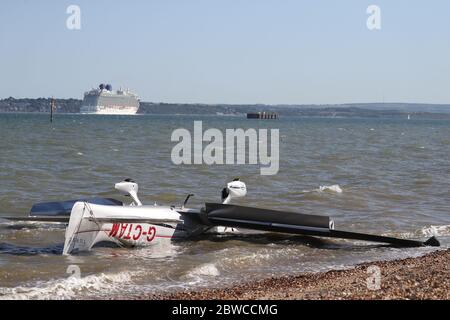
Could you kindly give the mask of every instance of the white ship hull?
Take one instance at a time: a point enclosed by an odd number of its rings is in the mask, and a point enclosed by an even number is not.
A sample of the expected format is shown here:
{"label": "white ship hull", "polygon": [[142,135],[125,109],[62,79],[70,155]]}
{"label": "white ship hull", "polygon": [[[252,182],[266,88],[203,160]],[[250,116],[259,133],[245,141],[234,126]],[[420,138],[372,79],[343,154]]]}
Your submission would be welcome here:
{"label": "white ship hull", "polygon": [[109,84],[106,85],[100,84],[98,89],[93,89],[89,92],[85,92],[80,113],[85,114],[121,115],[132,115],[136,114],[139,108],[139,99],[136,94],[133,93],[128,90],[112,90],[112,86]]}
{"label": "white ship hull", "polygon": [[133,115],[137,113],[138,109],[139,108],[127,106],[116,106],[112,107],[94,106],[95,107],[89,106],[84,106],[80,108],[80,113],[85,114],[92,114],[113,115]]}

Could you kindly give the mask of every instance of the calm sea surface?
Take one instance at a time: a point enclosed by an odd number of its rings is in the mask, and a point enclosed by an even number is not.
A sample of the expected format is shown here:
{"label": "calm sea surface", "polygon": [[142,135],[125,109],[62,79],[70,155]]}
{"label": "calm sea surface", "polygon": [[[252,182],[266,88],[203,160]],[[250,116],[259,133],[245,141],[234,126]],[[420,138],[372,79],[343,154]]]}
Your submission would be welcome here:
{"label": "calm sea surface", "polygon": [[[445,248],[450,246],[450,121],[314,118],[286,118],[270,121],[247,120],[240,117],[208,116],[109,116],[57,115],[51,125],[47,115],[25,114],[0,114],[0,215],[26,216],[35,202],[65,200],[96,195],[129,201],[114,191],[113,184],[125,178],[134,178],[139,184],[141,201],[148,204],[181,204],[187,193],[194,193],[190,207],[201,207],[204,202],[220,201],[220,192],[226,183],[237,176],[247,183],[248,195],[237,204],[333,216],[337,229],[376,233],[401,237],[424,239],[436,234]],[[116,295],[138,296],[144,293],[160,292],[189,288],[225,286],[254,278],[348,267],[359,262],[421,255],[435,249],[427,248],[399,249],[338,240],[314,240],[300,237],[257,234],[238,237],[208,238],[170,244],[157,251],[147,248],[132,249],[99,247],[89,253],[66,257],[61,255],[64,238],[64,226],[57,224],[29,223],[13,223],[0,220],[0,298],[73,298],[110,297]],[[261,176],[259,165],[173,165],[170,156],[174,142],[170,141],[172,130],[179,128],[193,129],[193,120],[203,120],[203,130],[210,128],[280,128],[280,170],[276,176]],[[68,277],[77,266],[81,272],[81,278]]]}

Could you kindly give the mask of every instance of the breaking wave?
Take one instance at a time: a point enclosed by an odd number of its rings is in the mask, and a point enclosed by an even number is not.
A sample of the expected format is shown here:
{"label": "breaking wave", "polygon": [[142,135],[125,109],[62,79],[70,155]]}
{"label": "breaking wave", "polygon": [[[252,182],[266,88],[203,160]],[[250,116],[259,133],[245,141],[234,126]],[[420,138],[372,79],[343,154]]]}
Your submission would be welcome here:
{"label": "breaking wave", "polygon": [[423,235],[428,237],[435,236],[445,236],[450,235],[450,225],[444,225],[438,226],[430,225],[432,226],[425,227],[419,230],[419,232]]}
{"label": "breaking wave", "polygon": [[338,185],[333,185],[329,186],[321,186],[319,187],[319,191],[330,191],[338,193],[342,193],[343,192],[342,188]]}
{"label": "breaking wave", "polygon": [[[0,300],[36,300],[59,299],[71,299],[84,296],[87,292],[91,295],[114,294],[118,294],[123,293],[123,289],[119,290],[117,284],[124,284],[131,283],[132,275],[129,271],[115,274],[107,274],[103,273],[96,275],[91,275],[79,278],[74,276],[64,279],[60,279],[37,283],[33,286],[21,286],[12,288],[6,287],[0,287]],[[108,288],[107,292],[105,292],[105,288]]]}
{"label": "breaking wave", "polygon": [[215,264],[211,263],[207,263],[209,264],[204,264],[197,267],[193,269],[190,273],[191,276],[212,276],[212,277],[221,275]]}
{"label": "breaking wave", "polygon": [[310,190],[305,190],[301,191],[304,193],[319,192],[328,192],[343,193],[343,189],[337,184],[333,185],[329,185],[319,186],[319,188]]}
{"label": "breaking wave", "polygon": [[396,236],[404,238],[428,238],[433,236],[438,237],[446,237],[450,236],[450,225],[431,225],[416,230],[411,232],[400,233]]}
{"label": "breaking wave", "polygon": [[410,238],[428,238],[433,236],[438,237],[445,237],[450,236],[450,225],[430,225],[410,232],[394,233],[384,234],[382,235],[389,236],[393,236],[401,238],[409,239]]}
{"label": "breaking wave", "polygon": [[220,275],[220,272],[214,263],[206,263],[195,267],[182,276],[181,276],[180,280],[185,284],[180,287],[187,286],[206,284],[210,283],[214,278]]}

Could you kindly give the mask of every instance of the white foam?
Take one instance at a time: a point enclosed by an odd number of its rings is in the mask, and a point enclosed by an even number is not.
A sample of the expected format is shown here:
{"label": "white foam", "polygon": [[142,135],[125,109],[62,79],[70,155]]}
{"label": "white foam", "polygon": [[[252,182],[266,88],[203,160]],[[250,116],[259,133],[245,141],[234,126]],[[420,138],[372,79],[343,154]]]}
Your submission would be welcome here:
{"label": "white foam", "polygon": [[427,237],[436,236],[445,236],[450,234],[450,225],[444,225],[438,226],[430,225],[432,226],[422,228],[420,231],[420,233]]}
{"label": "white foam", "polygon": [[105,288],[108,288],[108,294],[115,291],[120,292],[117,284],[129,283],[133,275],[129,272],[120,272],[122,273],[110,274],[103,273],[96,275],[91,275],[79,278],[73,276],[66,278],[35,283],[34,286],[21,286],[12,288],[6,287],[0,287],[0,300],[29,300],[64,299],[69,299],[78,297],[82,294],[86,293],[95,294],[105,294]]}
{"label": "white foam", "polygon": [[189,274],[191,276],[206,276],[213,277],[218,276],[220,275],[220,271],[217,269],[216,265],[212,263],[207,263],[209,264],[204,264],[197,267],[192,270],[191,271]]}
{"label": "white foam", "polygon": [[223,262],[228,263],[234,265],[244,265],[263,263],[261,262],[267,261],[273,258],[273,254],[269,252],[266,253],[266,250],[263,251],[259,250],[261,251],[245,255],[237,255],[233,257],[223,259]]}
{"label": "white foam", "polygon": [[211,263],[206,263],[208,264],[203,264],[196,267],[192,269],[184,275],[179,278],[183,282],[182,286],[190,286],[201,285],[206,283],[210,283],[214,278],[220,275],[220,271],[217,268],[215,264]]}
{"label": "white foam", "polygon": [[338,185],[332,185],[328,186],[321,186],[319,187],[319,191],[330,191],[338,193],[342,193],[343,192],[342,188]]}
{"label": "white foam", "polygon": [[323,186],[319,186],[319,188],[310,190],[302,190],[302,193],[306,193],[319,192],[329,191],[338,193],[342,193],[343,191],[343,190],[340,186],[336,184],[337,185]]}

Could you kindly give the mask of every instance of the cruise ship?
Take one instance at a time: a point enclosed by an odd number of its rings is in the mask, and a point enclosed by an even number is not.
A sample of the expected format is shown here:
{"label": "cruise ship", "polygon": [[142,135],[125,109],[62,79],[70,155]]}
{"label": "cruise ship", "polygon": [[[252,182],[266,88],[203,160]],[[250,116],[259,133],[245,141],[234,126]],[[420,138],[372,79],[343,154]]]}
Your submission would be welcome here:
{"label": "cruise ship", "polygon": [[129,115],[136,114],[139,108],[139,99],[137,95],[127,90],[117,90],[113,91],[111,84],[100,84],[98,88],[85,92],[82,105],[80,109],[80,113],[87,114],[102,114],[125,115]]}

